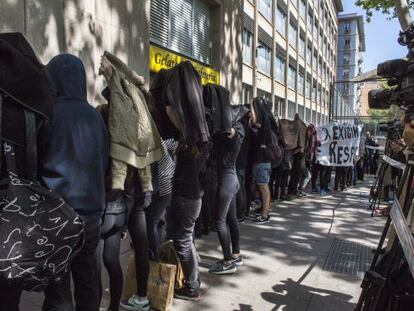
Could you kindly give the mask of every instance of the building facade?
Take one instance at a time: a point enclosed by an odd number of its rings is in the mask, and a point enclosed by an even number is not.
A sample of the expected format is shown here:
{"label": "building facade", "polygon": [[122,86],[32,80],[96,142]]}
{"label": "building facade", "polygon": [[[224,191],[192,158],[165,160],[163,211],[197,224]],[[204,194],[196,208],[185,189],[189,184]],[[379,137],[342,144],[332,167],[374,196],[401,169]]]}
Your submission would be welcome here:
{"label": "building facade", "polygon": [[139,74],[145,77],[148,86],[151,77],[162,68],[169,68],[183,60],[191,60],[203,79],[203,83],[215,83],[223,85],[230,90],[232,104],[240,103],[242,91],[242,48],[243,0],[125,0],[121,1],[101,0],[15,0],[0,2],[0,32],[20,32],[26,35],[43,63],[47,63],[53,56],[62,53],[71,53],[80,57],[84,61],[88,83],[88,100],[95,105],[104,101],[101,92],[104,86],[104,78],[98,76],[101,55],[106,50],[112,52],[124,61]]}
{"label": "building facade", "polygon": [[273,103],[275,116],[292,119],[297,112],[306,123],[322,124],[328,122],[331,87],[336,79],[337,43],[338,30],[337,13],[343,11],[341,0],[244,0],[243,35],[243,104],[248,103],[256,95],[265,97]]}
{"label": "building facade", "polygon": [[344,82],[350,80],[362,73],[362,65],[363,61],[362,54],[366,49],[365,44],[364,25],[363,16],[352,12],[352,14],[338,15],[338,42],[337,77],[338,83],[336,87],[343,97],[345,101],[350,107],[350,112],[354,114],[358,114],[359,103],[361,94],[359,85],[355,83],[353,84]]}
{"label": "building facade", "polygon": [[368,116],[369,105],[368,94],[371,90],[373,90],[381,88],[380,84],[376,81],[367,81],[369,82],[364,82],[360,84],[360,93],[361,93],[359,102],[358,113],[359,116]]}

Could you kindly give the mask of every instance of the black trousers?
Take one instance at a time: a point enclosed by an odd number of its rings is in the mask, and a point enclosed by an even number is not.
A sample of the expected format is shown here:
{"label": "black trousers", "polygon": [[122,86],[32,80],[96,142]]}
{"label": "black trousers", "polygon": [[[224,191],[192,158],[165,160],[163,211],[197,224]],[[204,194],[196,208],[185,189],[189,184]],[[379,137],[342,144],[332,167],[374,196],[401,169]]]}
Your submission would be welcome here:
{"label": "black trousers", "polygon": [[[239,241],[239,228],[236,216],[235,203],[231,204],[239,188],[239,182],[236,173],[234,169],[226,169],[219,172],[218,185],[216,200],[216,228],[224,256],[224,260],[232,260],[232,253],[238,253],[240,252]],[[233,245],[233,252],[232,252],[231,245]]]}
{"label": "black trousers", "polygon": [[147,232],[147,228],[145,212],[141,204],[140,200],[136,199],[133,207],[129,217],[128,229],[132,242],[134,248],[135,256],[136,280],[137,286],[137,290],[136,294],[141,297],[147,297],[147,287],[149,272],[149,246]]}
{"label": "black trousers", "polygon": [[[96,259],[96,253],[98,242],[100,238],[100,231],[101,227],[99,220],[85,225],[85,242],[83,248],[73,261],[71,265],[71,272],[74,283],[75,311],[98,311],[100,303],[98,273],[98,269]],[[70,311],[74,310],[70,282],[70,273],[59,283],[50,285],[44,290],[45,298],[42,309],[45,311]]]}
{"label": "black trousers", "polygon": [[102,299],[103,289],[101,276],[102,266],[103,264],[108,273],[110,286],[110,299],[109,310],[114,311],[118,311],[123,289],[123,275],[120,260],[120,245],[122,232],[125,228],[126,219],[126,213],[122,213],[118,214],[106,214],[103,219],[101,230],[101,238],[98,245],[97,252],[98,276],[100,300]]}
{"label": "black trousers", "polygon": [[237,218],[242,218],[246,215],[247,211],[247,199],[245,183],[245,170],[237,170],[237,175],[240,187],[236,195],[236,210]]}
{"label": "black trousers", "polygon": [[303,173],[305,167],[304,154],[300,152],[297,153],[293,155],[293,160],[292,167],[289,184],[288,187],[288,193],[293,195],[297,194],[300,181],[301,181]]}
{"label": "black trousers", "polygon": [[202,204],[200,216],[197,220],[196,225],[196,231],[200,232],[204,230],[208,231],[212,226],[215,219],[215,204],[217,188],[217,171],[216,167],[208,167],[203,177],[202,182],[204,190],[204,194],[202,198]]}
{"label": "black trousers", "polygon": [[171,202],[171,194],[162,196],[161,196],[157,195],[153,196],[151,204],[145,211],[146,217],[147,227],[147,231],[149,247],[149,252],[150,260],[154,261],[158,261],[158,253],[161,243],[162,228],[161,223],[161,218],[167,207]]}
{"label": "black trousers", "polygon": [[328,190],[331,179],[331,167],[325,166],[320,166],[320,184],[321,190]]}
{"label": "black trousers", "polygon": [[0,284],[0,308],[1,310],[14,311],[19,311],[19,307],[20,299],[22,292],[20,289],[9,286],[5,284]]}
{"label": "black trousers", "polygon": [[345,188],[346,184],[347,176],[347,171],[348,173],[347,167],[336,167],[335,170],[336,170],[335,175],[335,189],[338,189],[338,187],[343,190]]}

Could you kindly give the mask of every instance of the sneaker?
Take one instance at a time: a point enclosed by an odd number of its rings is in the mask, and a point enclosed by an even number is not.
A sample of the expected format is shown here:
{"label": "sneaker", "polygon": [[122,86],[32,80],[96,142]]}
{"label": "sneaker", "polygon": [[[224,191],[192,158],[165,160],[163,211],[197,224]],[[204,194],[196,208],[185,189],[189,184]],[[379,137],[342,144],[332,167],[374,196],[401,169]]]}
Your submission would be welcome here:
{"label": "sneaker", "polygon": [[174,297],[180,299],[191,301],[199,301],[201,298],[199,291],[190,291],[188,288],[184,287],[183,288],[177,289],[176,289],[174,293]]}
{"label": "sneaker", "polygon": [[233,261],[228,264],[225,263],[225,261],[219,261],[211,267],[209,271],[210,273],[219,275],[228,274],[232,274],[236,272],[237,270],[237,268],[234,262]]}
{"label": "sneaker", "polygon": [[240,217],[242,218],[238,218],[237,221],[239,223],[244,223],[246,219],[246,217]]}
{"label": "sneaker", "polygon": [[148,299],[147,298],[143,300],[139,298],[135,294],[126,301],[125,300],[120,302],[120,307],[125,310],[132,311],[146,311],[150,310],[150,303]]}
{"label": "sneaker", "polygon": [[256,217],[256,218],[253,222],[253,223],[260,224],[264,224],[269,222],[270,220],[270,216],[266,217],[262,216],[264,215],[260,215]]}
{"label": "sneaker", "polygon": [[325,190],[321,190],[320,193],[321,196],[327,195],[327,191]]}
{"label": "sneaker", "polygon": [[240,256],[236,257],[238,258],[234,258],[232,262],[237,266],[243,266],[244,263],[242,257]]}
{"label": "sneaker", "polygon": [[280,199],[282,200],[280,201],[290,201],[291,199],[292,198],[288,195],[282,195]]}
{"label": "sneaker", "polygon": [[320,191],[316,186],[314,189],[313,187],[311,192],[314,193],[319,193]]}

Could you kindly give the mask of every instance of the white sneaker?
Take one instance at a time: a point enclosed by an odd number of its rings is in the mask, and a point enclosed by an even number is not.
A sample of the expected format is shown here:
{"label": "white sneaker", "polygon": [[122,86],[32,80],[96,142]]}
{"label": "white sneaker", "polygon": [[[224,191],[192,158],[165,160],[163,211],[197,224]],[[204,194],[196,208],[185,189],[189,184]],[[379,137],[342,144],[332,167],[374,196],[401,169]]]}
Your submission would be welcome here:
{"label": "white sneaker", "polygon": [[120,302],[120,307],[125,310],[130,311],[146,311],[150,310],[150,303],[148,299],[143,300],[139,299],[137,295],[134,295],[127,300],[129,301],[125,301],[125,300]]}

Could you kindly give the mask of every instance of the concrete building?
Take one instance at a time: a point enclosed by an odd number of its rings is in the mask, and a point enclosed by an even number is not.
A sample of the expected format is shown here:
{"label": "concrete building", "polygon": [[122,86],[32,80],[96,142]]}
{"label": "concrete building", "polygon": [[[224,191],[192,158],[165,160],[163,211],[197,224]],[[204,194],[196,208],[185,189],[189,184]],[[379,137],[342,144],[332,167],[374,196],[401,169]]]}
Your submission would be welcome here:
{"label": "concrete building", "polygon": [[[338,20],[339,24],[338,29],[338,40],[337,79],[339,81],[348,81],[361,74],[363,61],[362,54],[366,49],[365,44],[364,25],[363,16],[354,13],[350,14],[338,15]],[[342,83],[338,83],[336,87],[343,97],[346,103],[348,104],[350,113],[357,113],[360,97],[360,90],[358,84]]]}
{"label": "concrete building", "polygon": [[360,94],[361,92],[357,114],[360,116],[367,116],[369,107],[368,102],[368,95],[369,91],[376,89],[381,88],[378,82],[376,81],[371,81],[367,82],[364,82],[360,84]]}
{"label": "concrete building", "polygon": [[337,13],[343,11],[342,2],[338,0],[244,0],[243,61],[243,103],[249,102],[256,94],[264,97],[273,102],[275,115],[285,118],[292,118],[297,112],[305,122],[320,124],[328,121],[329,110],[330,88],[336,77],[336,53],[338,29]]}
{"label": "concrete building", "polygon": [[243,0],[87,0],[6,0],[0,2],[0,32],[16,31],[24,33],[32,44],[42,61],[46,63],[55,55],[66,52],[77,55],[84,61],[88,80],[88,99],[95,104],[104,101],[100,93],[103,88],[104,79],[98,76],[99,60],[104,51],[108,50],[122,59],[137,72],[145,77],[147,82],[160,68],[168,68],[185,59],[191,60],[203,78],[203,82],[219,83],[231,90],[232,103],[240,103],[242,91],[242,42]]}

